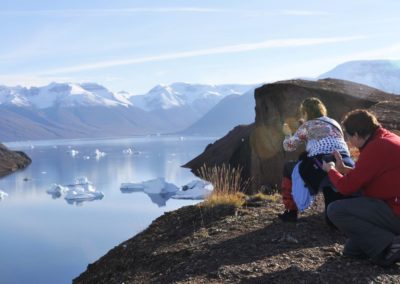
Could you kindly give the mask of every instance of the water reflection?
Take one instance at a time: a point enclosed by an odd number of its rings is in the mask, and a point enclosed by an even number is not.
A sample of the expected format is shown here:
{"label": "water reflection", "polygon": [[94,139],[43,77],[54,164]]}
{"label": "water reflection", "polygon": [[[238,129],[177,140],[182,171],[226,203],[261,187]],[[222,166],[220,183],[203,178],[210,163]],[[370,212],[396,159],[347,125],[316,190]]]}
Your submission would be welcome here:
{"label": "water reflection", "polygon": [[175,193],[161,193],[157,194],[147,193],[141,190],[139,190],[134,193],[130,190],[128,189],[120,188],[121,192],[125,194],[130,193],[136,194],[139,192],[146,194],[154,204],[158,205],[158,207],[165,207],[167,203],[167,202],[171,197],[175,195]]}
{"label": "water reflection", "polygon": [[[185,184],[194,179],[189,170],[179,167],[203,151],[205,146],[216,138],[190,138],[183,140],[176,137],[143,137],[138,138],[105,140],[89,140],[38,141],[29,143],[6,143],[9,148],[25,151],[32,159],[32,164],[27,168],[0,179],[0,189],[9,195],[0,202],[0,214],[8,218],[0,218],[0,226],[2,230],[0,237],[0,278],[2,283],[71,283],[71,279],[83,272],[87,265],[105,254],[108,250],[143,230],[156,218],[165,212],[196,202],[191,200],[176,200],[167,195],[123,194],[119,188],[122,183],[143,181],[163,176],[169,182],[179,185]],[[82,203],[78,206],[70,206],[62,197],[54,199],[46,192],[52,184],[67,185],[82,175],[91,181],[97,190],[104,193],[104,199]],[[94,158],[96,150],[105,154],[99,159]],[[136,150],[135,154],[128,154],[123,151],[130,148]],[[71,148],[79,152],[74,157],[70,153]]]}

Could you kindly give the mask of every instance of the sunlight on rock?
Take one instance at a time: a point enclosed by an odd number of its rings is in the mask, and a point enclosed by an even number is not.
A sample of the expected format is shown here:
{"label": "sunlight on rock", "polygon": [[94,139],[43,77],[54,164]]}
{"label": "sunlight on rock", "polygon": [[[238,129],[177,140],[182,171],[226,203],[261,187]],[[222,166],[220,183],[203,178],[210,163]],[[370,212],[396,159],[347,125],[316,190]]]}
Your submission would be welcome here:
{"label": "sunlight on rock", "polygon": [[281,131],[274,128],[265,126],[261,126],[256,128],[251,135],[250,139],[252,147],[261,159],[268,159],[278,154],[282,149],[282,141],[283,135]]}

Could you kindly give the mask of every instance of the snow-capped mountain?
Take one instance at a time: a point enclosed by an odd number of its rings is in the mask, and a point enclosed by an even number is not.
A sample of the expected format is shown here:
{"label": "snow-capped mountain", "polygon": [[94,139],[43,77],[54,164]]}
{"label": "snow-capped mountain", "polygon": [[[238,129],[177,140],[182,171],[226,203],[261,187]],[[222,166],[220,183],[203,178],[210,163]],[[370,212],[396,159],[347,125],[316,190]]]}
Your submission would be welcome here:
{"label": "snow-capped mountain", "polygon": [[200,114],[204,114],[219,102],[220,100],[229,95],[235,94],[240,95],[244,93],[254,86],[250,85],[236,85],[234,84],[218,85],[190,84],[186,83],[174,83],[170,85],[158,85],[149,91],[147,94],[139,96],[132,96],[130,99],[133,105],[148,111],[161,110],[167,110],[176,108],[189,107]]}
{"label": "snow-capped mountain", "polygon": [[52,83],[43,87],[10,87],[0,86],[0,141],[7,141],[33,139],[75,138],[90,137],[105,137],[141,135],[155,133],[170,133],[179,131],[186,128],[201,117],[224,97],[230,94],[239,94],[252,87],[245,85],[224,85],[220,86],[194,85],[183,83],[176,83],[169,86],[158,86],[154,88],[140,99],[133,99],[129,93],[125,92],[113,93],[97,83]]}
{"label": "snow-capped mountain", "polygon": [[133,106],[136,106],[145,110],[160,118],[164,121],[167,121],[171,127],[173,133],[184,129],[198,120],[215,106],[219,102],[225,97],[233,94],[237,95],[241,95],[255,86],[251,85],[238,85],[232,84],[228,85],[212,85],[180,83],[182,82],[169,85],[159,85],[153,88],[145,95],[137,96],[132,96],[130,100]]}
{"label": "snow-capped mountain", "polygon": [[347,80],[363,84],[380,89],[389,93],[400,94],[400,60],[363,60],[361,61],[350,61],[339,65],[333,69],[319,76],[318,79],[331,78]]}
{"label": "snow-capped mountain", "polygon": [[119,106],[130,106],[131,104],[128,99],[120,95],[116,95],[100,85],[93,83],[84,83],[80,84],[72,83],[52,83],[46,86],[26,88],[18,86],[19,87],[0,87],[0,104],[6,104],[27,107],[34,107],[40,109],[44,109],[54,107],[71,107],[94,106],[112,107]]}

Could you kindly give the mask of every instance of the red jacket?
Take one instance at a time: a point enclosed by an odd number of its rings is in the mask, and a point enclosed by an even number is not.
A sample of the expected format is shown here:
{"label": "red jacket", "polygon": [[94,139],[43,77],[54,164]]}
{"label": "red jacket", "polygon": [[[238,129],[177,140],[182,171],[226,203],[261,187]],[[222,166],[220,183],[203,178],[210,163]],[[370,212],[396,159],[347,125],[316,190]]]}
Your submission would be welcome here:
{"label": "red jacket", "polygon": [[360,154],[354,168],[344,176],[334,169],[330,170],[328,173],[330,179],[339,192],[346,195],[352,194],[361,189],[364,196],[380,199],[385,201],[397,215],[400,215],[400,137],[389,131],[383,128],[378,128],[364,147],[360,150]]}

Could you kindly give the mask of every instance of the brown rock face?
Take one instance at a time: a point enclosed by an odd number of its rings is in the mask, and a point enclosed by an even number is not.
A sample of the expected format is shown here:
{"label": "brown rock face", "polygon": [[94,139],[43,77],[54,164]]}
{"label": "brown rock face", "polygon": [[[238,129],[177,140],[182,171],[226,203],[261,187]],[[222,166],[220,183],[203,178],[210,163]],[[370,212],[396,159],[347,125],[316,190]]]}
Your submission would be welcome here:
{"label": "brown rock face", "polygon": [[24,168],[31,163],[31,159],[23,152],[17,151],[11,151],[6,147],[2,144],[0,142],[0,177],[2,177],[18,169]]}
{"label": "brown rock face", "polygon": [[308,97],[317,97],[322,100],[328,110],[328,115],[340,122],[343,117],[347,112],[357,108],[366,108],[375,112],[383,126],[392,130],[400,130],[400,97],[363,85],[347,81],[330,79],[326,79],[317,81],[297,80],[282,81],[265,85],[255,90],[256,110],[255,124],[243,126],[230,132],[224,137],[207,147],[203,153],[183,166],[191,168],[194,173],[202,164],[211,165],[231,164],[240,165],[244,168],[245,177],[251,176],[253,180],[252,192],[258,191],[262,186],[275,187],[280,183],[284,161],[295,159],[304,148],[292,153],[284,153],[282,146],[284,136],[281,130],[283,123],[287,122],[293,130],[297,129],[299,116],[298,107],[303,100]]}

